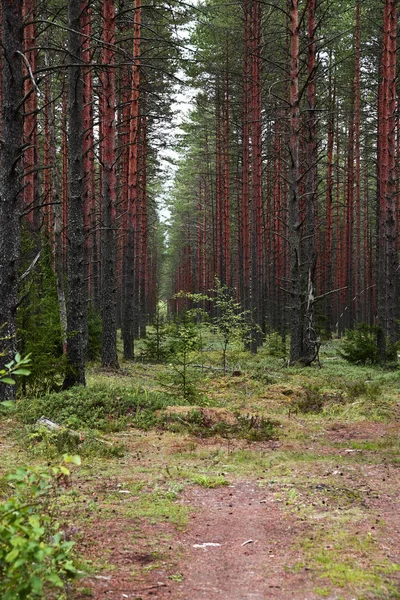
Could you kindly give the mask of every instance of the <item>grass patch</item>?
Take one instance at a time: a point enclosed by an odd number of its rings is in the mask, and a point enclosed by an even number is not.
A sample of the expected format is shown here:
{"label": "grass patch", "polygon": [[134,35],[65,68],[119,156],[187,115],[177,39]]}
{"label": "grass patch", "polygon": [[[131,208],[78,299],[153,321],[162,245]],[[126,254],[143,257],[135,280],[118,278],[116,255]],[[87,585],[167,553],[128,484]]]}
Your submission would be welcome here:
{"label": "grass patch", "polygon": [[190,507],[180,504],[176,500],[176,491],[157,489],[152,491],[148,490],[143,490],[133,501],[125,513],[128,517],[139,518],[145,518],[151,523],[164,522],[168,522],[181,529],[187,525],[189,516],[191,511]]}
{"label": "grass patch", "polygon": [[315,592],[322,596],[332,594],[331,585],[335,589],[339,588],[363,598],[373,592],[375,598],[395,599],[399,597],[399,590],[392,580],[393,575],[400,571],[400,566],[392,563],[381,555],[379,547],[370,531],[363,534],[351,530],[349,526],[354,519],[348,520],[344,515],[344,519],[332,527],[314,526],[312,534],[302,540],[300,544],[305,556],[305,560],[302,564],[315,573],[319,580],[323,580],[326,585],[316,588]]}
{"label": "grass patch", "polygon": [[211,488],[215,488],[230,485],[230,483],[225,477],[221,475],[215,476],[211,476],[202,474],[198,474],[191,478],[191,482],[196,484],[202,487]]}

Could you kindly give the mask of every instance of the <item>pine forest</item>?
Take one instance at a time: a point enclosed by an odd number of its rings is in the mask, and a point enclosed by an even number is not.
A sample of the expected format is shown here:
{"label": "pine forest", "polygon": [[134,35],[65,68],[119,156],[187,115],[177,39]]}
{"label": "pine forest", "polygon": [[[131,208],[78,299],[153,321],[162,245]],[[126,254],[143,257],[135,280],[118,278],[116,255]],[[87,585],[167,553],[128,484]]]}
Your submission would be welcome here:
{"label": "pine forest", "polygon": [[111,598],[194,600],[318,600],[393,600],[400,597],[400,479],[400,111],[397,0],[0,0],[0,449],[0,600]]}

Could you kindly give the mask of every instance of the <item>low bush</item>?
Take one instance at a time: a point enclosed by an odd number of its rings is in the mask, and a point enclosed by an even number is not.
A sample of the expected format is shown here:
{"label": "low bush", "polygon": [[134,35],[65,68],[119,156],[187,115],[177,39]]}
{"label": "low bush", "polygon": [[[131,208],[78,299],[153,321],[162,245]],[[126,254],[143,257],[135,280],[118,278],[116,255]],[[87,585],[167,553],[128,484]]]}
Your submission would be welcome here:
{"label": "low bush", "polygon": [[112,388],[101,385],[86,388],[78,386],[71,389],[57,393],[52,393],[36,398],[24,398],[17,403],[16,414],[25,424],[34,424],[42,416],[73,429],[88,428],[101,430],[109,432],[123,430],[129,423],[138,427],[146,429],[154,425],[156,421],[155,412],[170,404],[170,398],[164,394],[156,392],[149,392],[140,388],[135,390],[128,388]]}
{"label": "low bush", "polygon": [[285,358],[287,355],[287,348],[286,341],[278,332],[273,332],[267,336],[267,345],[266,343],[268,353],[272,356],[277,357],[281,357]]}
{"label": "low bush", "polygon": [[51,597],[56,589],[58,598],[69,580],[77,574],[71,556],[74,541],[66,541],[54,514],[59,487],[68,479],[70,472],[65,463],[72,462],[79,465],[79,457],[66,456],[63,465],[51,468],[35,467],[19,468],[16,472],[5,477],[14,494],[5,501],[0,503],[0,575],[1,587],[0,596],[1,600],[18,600]]}
{"label": "low bush", "polygon": [[276,429],[277,423],[257,415],[245,415],[237,413],[231,415],[228,420],[215,419],[206,411],[196,408],[185,414],[170,413],[164,417],[164,426],[168,429],[174,431],[186,431],[198,437],[205,437],[220,436],[225,438],[244,439],[251,441],[264,441],[272,439],[276,436]]}
{"label": "low bush", "polygon": [[276,377],[267,371],[266,367],[259,365],[252,369],[251,374],[251,378],[256,381],[263,384],[268,385],[275,384],[277,381]]}
{"label": "low bush", "polygon": [[354,400],[363,396],[370,400],[375,400],[381,395],[382,391],[382,383],[375,381],[352,380],[345,383],[344,390],[347,394],[347,396],[350,400]]}
{"label": "low bush", "polygon": [[[346,335],[342,342],[342,350],[338,352],[344,359],[350,363],[361,365],[371,364],[372,366],[381,362],[378,345],[378,338],[381,333],[381,329],[376,326],[370,326],[364,323],[360,323],[354,330],[346,330]],[[394,344],[387,343],[385,356],[383,361],[386,367],[397,367],[397,346]]]}
{"label": "low bush", "polygon": [[83,456],[98,456],[106,458],[120,457],[125,454],[125,447],[121,444],[114,444],[96,437],[90,430],[83,433],[79,433],[64,427],[57,430],[50,430],[43,426],[39,425],[27,425],[24,437],[24,445],[28,445],[28,450],[36,456],[43,456],[49,459],[53,459],[62,454],[74,452],[78,453]]}
{"label": "low bush", "polygon": [[304,386],[302,395],[291,405],[291,410],[292,408],[295,412],[306,413],[321,413],[327,400],[326,395],[321,392],[317,386],[310,385],[308,386]]}

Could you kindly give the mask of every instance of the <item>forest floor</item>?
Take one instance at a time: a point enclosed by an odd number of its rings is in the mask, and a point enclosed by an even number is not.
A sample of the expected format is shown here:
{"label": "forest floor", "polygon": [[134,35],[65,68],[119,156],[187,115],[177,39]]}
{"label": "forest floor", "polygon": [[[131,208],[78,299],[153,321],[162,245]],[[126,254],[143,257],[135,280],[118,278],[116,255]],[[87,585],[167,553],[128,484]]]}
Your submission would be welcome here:
{"label": "forest floor", "polygon": [[[273,366],[239,371],[235,376],[218,374],[201,382],[210,401],[208,406],[172,408],[174,427],[130,428],[104,436],[107,441],[124,445],[124,456],[82,458],[82,466],[74,472],[71,486],[60,499],[61,524],[72,531],[84,575],[75,585],[70,597],[76,600],[93,599],[251,600],[290,599],[370,600],[400,598],[400,401],[398,372],[386,372],[376,368],[351,367],[329,355],[320,369],[286,369]],[[22,463],[43,461],[43,457],[30,455],[22,444],[14,416],[0,420],[1,434],[2,473]],[[210,435],[203,429],[228,420],[239,412],[257,428],[264,418],[274,421],[273,433],[265,440],[243,439],[227,433]],[[136,364],[117,375],[93,367],[88,386],[115,382],[155,387],[157,366]],[[188,414],[201,420],[199,427],[189,427]]]}

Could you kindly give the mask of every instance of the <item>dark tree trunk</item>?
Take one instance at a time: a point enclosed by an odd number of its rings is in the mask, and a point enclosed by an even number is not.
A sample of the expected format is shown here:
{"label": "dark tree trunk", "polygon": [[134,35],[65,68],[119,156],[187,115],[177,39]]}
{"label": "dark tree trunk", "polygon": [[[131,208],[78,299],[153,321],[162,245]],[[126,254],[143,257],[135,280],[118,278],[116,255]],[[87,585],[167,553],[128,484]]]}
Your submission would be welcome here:
{"label": "dark tree trunk", "polygon": [[303,254],[304,270],[306,274],[306,280],[303,284],[306,289],[304,322],[303,329],[303,356],[302,361],[306,364],[310,364],[315,360],[318,350],[318,343],[316,335],[314,319],[315,285],[316,263],[317,259],[315,239],[316,235],[315,228],[317,201],[317,141],[316,118],[316,91],[315,87],[316,73],[316,46],[315,35],[316,31],[315,0],[308,0],[308,59],[307,69],[308,73],[307,96],[307,137],[306,160],[307,171],[306,180],[305,209],[305,238],[303,242]]}
{"label": "dark tree trunk", "polygon": [[396,101],[396,83],[397,79],[396,72],[397,32],[397,0],[389,0],[387,32],[386,34],[388,47],[387,72],[387,101],[388,105],[387,144],[387,161],[388,165],[387,176],[386,209],[386,218],[385,222],[386,234],[386,295],[387,313],[386,332],[389,342],[393,344],[398,340],[398,298],[396,292],[396,278],[398,278],[398,258],[396,250],[396,240],[398,233],[396,226]]}
{"label": "dark tree trunk", "polygon": [[[1,111],[2,133],[0,151],[0,364],[3,365],[15,356],[16,348],[16,316],[18,285],[18,264],[20,248],[20,208],[23,125],[22,109],[21,104],[23,96],[23,82],[21,56],[23,36],[22,17],[22,0],[2,0],[2,102]],[[0,384],[0,400],[10,399],[15,395],[13,386]]]}
{"label": "dark tree trunk", "polygon": [[250,250],[250,225],[249,202],[249,174],[250,170],[249,165],[250,161],[249,134],[249,93],[250,87],[249,56],[250,52],[249,43],[249,10],[248,6],[249,0],[245,0],[244,5],[244,63],[243,86],[243,122],[242,145],[242,180],[239,235],[240,245],[240,250],[239,259],[241,278],[241,298],[244,309],[249,311],[250,307],[250,267],[251,263]]}
{"label": "dark tree trunk", "polygon": [[[326,229],[324,249],[324,260],[323,293],[333,289],[333,193],[334,189],[333,172],[334,129],[335,125],[335,89],[333,84],[332,69],[332,53],[330,53],[329,85],[328,89],[329,93],[328,105],[329,105],[328,125],[327,144],[327,159],[326,182]],[[326,325],[326,332],[330,334],[333,327],[333,312],[332,299],[328,297],[325,303]]]}
{"label": "dark tree trunk", "polygon": [[24,152],[24,179],[23,183],[24,209],[27,215],[27,221],[32,232],[38,232],[41,226],[41,220],[39,204],[38,173],[35,169],[38,161],[38,140],[37,93],[29,71],[35,73],[37,66],[37,44],[35,20],[36,16],[36,0],[24,0],[23,5],[24,33],[24,53],[25,59],[23,64],[24,86],[24,142],[27,146]]}
{"label": "dark tree trunk", "polygon": [[380,356],[382,362],[386,361],[386,340],[388,336],[394,342],[396,333],[396,310],[395,279],[397,267],[397,259],[395,247],[396,228],[395,219],[395,152],[396,148],[395,137],[396,81],[396,23],[397,19],[396,0],[385,0],[383,34],[381,69],[381,76],[378,97],[378,121],[377,204],[377,271],[376,275],[377,287],[377,321],[380,328],[380,334],[378,341]]}
{"label": "dark tree trunk", "polygon": [[355,75],[354,86],[355,90],[354,101],[354,140],[355,162],[355,209],[356,219],[355,226],[356,230],[355,241],[355,295],[356,299],[355,314],[357,323],[361,321],[363,312],[362,305],[365,300],[365,295],[362,294],[362,275],[361,252],[361,158],[360,135],[361,102],[360,81],[360,0],[356,0],[356,21],[355,44]]}
{"label": "dark tree trunk", "polygon": [[[94,264],[94,244],[96,232],[95,181],[94,148],[93,113],[93,69],[85,65],[82,70],[83,86],[83,159],[84,185],[84,218],[85,240],[85,290],[87,301],[90,305],[95,296],[98,305],[98,275],[95,283],[93,270]],[[92,26],[92,11],[89,0],[82,0],[82,59],[84,63],[92,63],[93,51],[91,46]],[[87,326],[85,335],[88,335]]]}
{"label": "dark tree trunk", "polygon": [[100,115],[102,122],[101,156],[102,160],[102,224],[101,228],[102,252],[102,284],[101,288],[102,342],[102,367],[118,368],[117,345],[116,312],[117,275],[116,260],[116,187],[115,164],[116,159],[115,144],[115,99],[115,75],[112,66],[114,62],[115,26],[115,18],[113,0],[103,1],[103,36],[102,65],[111,65],[110,69],[104,68],[101,76]]}
{"label": "dark tree trunk", "polygon": [[[263,267],[263,246],[262,227],[263,223],[262,204],[262,124],[261,101],[261,4],[259,0],[253,0],[251,18],[251,74],[250,97],[251,139],[251,222],[251,303],[252,316],[257,326],[262,327],[263,323],[262,315]],[[261,343],[260,328],[252,330],[251,341],[251,350],[254,354]]]}
{"label": "dark tree trunk", "polygon": [[68,364],[66,377],[64,381],[64,388],[67,389],[76,384],[85,385],[85,327],[87,315],[87,305],[85,296],[84,199],[83,172],[83,103],[82,58],[81,11],[81,0],[70,0],[69,4],[68,67],[68,104],[67,108],[68,118],[68,293],[67,316],[67,348]]}

